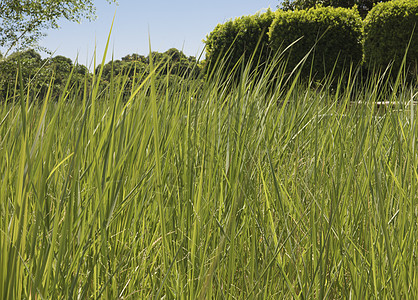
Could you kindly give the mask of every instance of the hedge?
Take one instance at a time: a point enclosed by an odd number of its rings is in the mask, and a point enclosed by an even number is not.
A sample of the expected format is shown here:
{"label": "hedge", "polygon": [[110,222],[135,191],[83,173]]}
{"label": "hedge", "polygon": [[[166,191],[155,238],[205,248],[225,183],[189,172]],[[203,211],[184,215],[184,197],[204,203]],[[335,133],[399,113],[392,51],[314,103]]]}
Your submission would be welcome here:
{"label": "hedge", "polygon": [[270,46],[274,52],[282,50],[300,38],[302,38],[289,49],[288,64],[288,70],[293,69],[303,58],[315,44],[318,41],[314,49],[312,62],[312,54],[303,69],[303,74],[308,76],[311,66],[311,62],[316,78],[322,78],[331,72],[335,66],[335,74],[340,74],[351,62],[356,65],[361,63],[363,59],[363,48],[362,44],[363,32],[363,27],[362,20],[357,9],[336,8],[330,7],[318,7],[307,10],[285,11],[279,10],[275,12],[275,16],[269,32],[270,40]]}
{"label": "hedge", "polygon": [[[263,13],[258,13],[254,15],[240,17],[222,24],[218,24],[212,32],[206,36],[205,44],[207,65],[213,67],[217,61],[227,58],[226,63],[226,69],[231,69],[244,54],[244,63],[246,64],[255,51],[256,60],[265,61],[269,55],[268,40],[268,31],[274,17],[274,13],[270,9]],[[257,46],[260,39],[260,44]]]}
{"label": "hedge", "polygon": [[418,0],[398,0],[396,1],[386,2],[377,4],[369,13],[364,21],[365,25],[365,54],[366,66],[371,69],[375,67],[382,68],[386,68],[392,60],[394,63],[393,67],[396,74],[399,69],[406,51],[409,41],[411,41],[407,54],[407,67],[411,68],[417,71],[418,51]]}

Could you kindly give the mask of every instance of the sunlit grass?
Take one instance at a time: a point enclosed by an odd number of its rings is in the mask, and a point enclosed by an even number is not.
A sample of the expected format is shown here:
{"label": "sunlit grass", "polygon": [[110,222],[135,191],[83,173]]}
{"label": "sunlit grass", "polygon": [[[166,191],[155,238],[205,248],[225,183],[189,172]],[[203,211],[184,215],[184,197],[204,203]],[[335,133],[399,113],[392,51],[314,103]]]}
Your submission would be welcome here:
{"label": "sunlit grass", "polygon": [[[223,76],[222,68],[201,82],[186,77],[176,83],[155,80],[155,73],[132,89],[129,99],[124,99],[126,76],[115,77],[103,93],[98,90],[100,75],[93,80],[96,84],[81,98],[73,97],[74,90],[68,86],[57,103],[48,99],[28,99],[28,90],[15,91],[17,102],[2,104],[0,110],[0,266],[0,294],[3,299],[145,299],[149,298],[218,299],[264,298],[269,299],[310,298],[418,298],[417,229],[417,116],[416,107],[417,89],[400,79],[394,82],[376,75],[360,83],[360,76],[353,70],[346,81],[316,83],[299,81],[297,69],[292,76],[284,74],[280,57],[255,78],[251,68],[236,67],[241,76]],[[396,109],[379,110],[375,102],[383,100],[399,103]]]}

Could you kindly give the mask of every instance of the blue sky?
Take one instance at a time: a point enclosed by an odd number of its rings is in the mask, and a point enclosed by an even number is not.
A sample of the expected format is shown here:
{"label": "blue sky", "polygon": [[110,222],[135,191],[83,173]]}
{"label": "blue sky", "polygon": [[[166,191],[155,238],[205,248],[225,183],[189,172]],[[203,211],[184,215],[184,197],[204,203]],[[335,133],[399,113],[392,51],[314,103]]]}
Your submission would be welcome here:
{"label": "blue sky", "polygon": [[218,23],[223,23],[232,18],[253,14],[269,7],[275,11],[279,0],[223,0],[201,1],[182,0],[174,1],[152,0],[143,1],[131,0],[118,0],[119,5],[110,5],[104,0],[96,0],[95,4],[97,8],[97,20],[91,22],[85,21],[81,24],[72,23],[64,20],[60,22],[61,29],[47,31],[47,37],[43,38],[39,44],[55,52],[55,55],[63,55],[75,60],[78,53],[78,61],[83,64],[89,65],[93,56],[95,47],[97,51],[97,57],[101,60],[103,52],[113,17],[116,10],[116,17],[112,34],[109,53],[107,60],[111,59],[113,53],[116,60],[128,54],[135,53],[146,55],[149,51],[148,33],[150,33],[152,51],[163,52],[172,47],[182,50],[187,55],[198,56],[203,49],[204,45],[202,41],[208,33],[212,31]]}

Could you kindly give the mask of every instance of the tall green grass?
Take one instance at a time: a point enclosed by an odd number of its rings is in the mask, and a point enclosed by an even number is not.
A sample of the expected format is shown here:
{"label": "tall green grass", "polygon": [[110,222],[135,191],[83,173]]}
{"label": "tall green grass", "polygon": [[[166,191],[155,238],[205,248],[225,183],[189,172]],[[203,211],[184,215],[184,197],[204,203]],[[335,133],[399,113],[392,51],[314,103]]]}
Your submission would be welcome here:
{"label": "tall green grass", "polygon": [[[354,70],[346,81],[314,83],[299,81],[297,69],[291,76],[282,72],[285,63],[278,58],[256,75],[250,66],[236,66],[241,75],[223,74],[222,67],[202,82],[184,78],[176,83],[155,80],[156,75],[153,71],[146,80],[133,86],[129,99],[124,98],[127,76],[114,77],[105,91],[99,91],[100,73],[80,99],[69,85],[57,102],[50,99],[29,99],[29,87],[15,91],[17,102],[2,104],[0,110],[0,298],[5,299],[186,299],[299,298],[303,299],[374,298],[418,299],[417,225],[418,195],[417,108],[413,104],[417,97],[417,89],[400,79],[393,83],[376,74],[363,82]],[[383,99],[399,103],[398,108],[383,110],[374,103]]]}

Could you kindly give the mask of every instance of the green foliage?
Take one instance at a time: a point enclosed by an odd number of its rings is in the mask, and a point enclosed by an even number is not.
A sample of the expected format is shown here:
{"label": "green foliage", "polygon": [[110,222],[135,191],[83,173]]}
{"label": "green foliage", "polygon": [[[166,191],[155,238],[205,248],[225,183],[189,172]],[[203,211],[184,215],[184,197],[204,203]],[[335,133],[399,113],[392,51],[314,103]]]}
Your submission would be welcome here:
{"label": "green foliage", "polygon": [[343,71],[344,67],[348,67],[352,62],[356,65],[361,63],[363,54],[362,43],[362,21],[357,10],[353,9],[326,7],[318,7],[318,8],[306,10],[286,11],[279,10],[275,13],[275,17],[270,29],[270,45],[274,51],[280,51],[297,41],[289,50],[288,63],[288,70],[292,70],[310,51],[314,47],[313,53],[309,57],[305,64],[303,71],[305,76],[309,75],[311,66],[314,73],[318,78],[322,78],[333,71],[338,75]]}
{"label": "green foliage", "polygon": [[[185,88],[185,81],[178,78],[171,84],[159,84],[153,77],[134,87],[127,103],[119,100],[125,89],[114,76],[108,84],[114,87],[111,93],[82,93],[81,98],[74,89],[68,91],[70,101],[51,102],[46,99],[37,99],[42,105],[26,105],[29,101],[0,106],[0,299],[274,299],[418,299],[417,189],[418,185],[416,136],[418,131],[417,110],[413,105],[417,89],[403,84],[389,85],[378,74],[357,92],[353,84],[336,87],[341,93],[331,93],[328,84],[318,88],[295,79],[280,84],[271,95],[268,78],[262,77],[256,83],[245,71],[237,85],[228,90],[217,76]],[[376,113],[376,102],[380,90],[390,90],[389,99],[399,102],[400,109]],[[165,83],[168,76],[160,76]],[[358,82],[354,76],[349,82]]]}
{"label": "green foliage", "polygon": [[[42,61],[41,57],[35,50],[31,49],[23,52],[18,52],[14,53],[4,60],[0,61],[0,75],[1,73],[0,82],[0,96],[2,100],[8,98],[10,99],[14,94],[15,90],[19,90],[20,82],[15,79],[17,79],[17,71],[19,67],[19,61],[20,61],[22,77],[24,85],[27,86],[28,84],[38,71],[42,65]],[[41,89],[45,82],[38,81],[38,84],[32,86],[31,91],[36,94]],[[44,74],[38,74],[38,78],[43,77]]]}
{"label": "green foliage", "polygon": [[399,69],[401,64],[406,50],[409,44],[405,67],[414,69],[417,73],[418,51],[418,1],[414,0],[397,0],[376,5],[368,15],[365,21],[365,55],[366,63],[369,68],[378,67],[386,68],[392,60],[394,63],[394,70],[396,74]]}
{"label": "green foliage", "polygon": [[[71,59],[61,56],[57,56],[52,58],[42,59],[39,53],[32,49],[21,52],[15,52],[4,60],[0,61],[0,103],[6,99],[10,100],[14,98],[15,94],[20,88],[20,81],[15,81],[18,76],[19,62],[20,60],[20,70],[22,77],[23,88],[30,90],[30,98],[43,98],[46,94],[52,78],[52,83],[51,97],[56,100],[61,94],[70,77],[70,88],[79,89],[83,84],[85,77],[90,78],[86,67],[78,64],[74,65]],[[73,70],[71,78],[70,75]]]}
{"label": "green foliage", "polygon": [[[95,8],[92,0],[63,0],[59,1],[53,0],[25,0],[21,1],[11,0],[2,0],[0,3],[0,47],[6,48],[5,57],[12,48],[24,49],[29,47],[33,47],[40,38],[45,35],[45,30],[58,28],[58,20],[62,18],[75,22],[79,22],[83,19],[93,20],[95,17]],[[106,0],[109,2],[115,2],[115,0]]]}
{"label": "green foliage", "polygon": [[194,56],[187,57],[183,52],[175,48],[171,48],[165,52],[164,63],[167,63],[163,74],[169,74],[167,73],[174,74],[180,76],[187,76],[192,75],[195,79],[199,75],[199,71],[196,67],[193,71],[193,66],[195,66],[197,61]]}
{"label": "green foliage", "polygon": [[240,17],[222,24],[218,24],[212,32],[206,36],[206,62],[210,71],[217,62],[225,58],[226,69],[232,69],[240,59],[244,55],[244,65],[248,62],[252,55],[255,54],[255,60],[265,61],[269,55],[268,38],[268,30],[275,14],[270,10],[267,10],[266,12],[253,15]]}
{"label": "green foliage", "polygon": [[[51,78],[53,78],[51,96],[56,100],[61,94],[68,82],[70,90],[73,88],[82,91],[84,84],[84,80],[87,79],[87,86],[91,87],[91,79],[92,75],[85,66],[77,64],[73,64],[72,60],[63,56],[57,56],[42,60],[41,55],[32,49],[26,51],[16,52],[0,62],[0,103],[6,99],[11,100],[20,88],[20,83],[16,80],[19,60],[20,59],[23,87],[25,89],[29,88],[31,97],[43,98],[48,90]],[[137,54],[131,54],[124,57],[120,60],[111,61],[104,65],[100,85],[102,90],[107,88],[113,77],[118,78],[122,81],[126,79],[124,95],[128,95],[134,85],[140,83],[150,74],[149,57]],[[202,65],[198,64],[194,56],[187,57],[184,53],[174,48],[172,48],[163,53],[156,52],[152,52],[154,63],[157,67],[157,81],[161,81],[164,76],[170,74],[171,77],[186,78],[193,80],[198,79],[201,74]],[[101,66],[96,67],[96,74],[98,74]]]}
{"label": "green foliage", "polygon": [[377,3],[389,1],[390,0],[284,0],[279,7],[285,10],[305,10],[310,8],[314,8],[315,6],[320,5],[325,7],[327,6],[336,7],[351,8],[355,6],[358,10],[363,19],[373,7]]}
{"label": "green foliage", "polygon": [[[154,63],[158,68],[157,73],[161,75],[172,74],[170,75],[185,76],[191,76],[196,79],[199,76],[200,72],[199,68],[194,68],[196,64],[196,58],[192,56],[188,57],[180,50],[172,48],[163,53],[155,52],[151,53]],[[149,65],[150,57],[137,54],[131,54],[126,56],[119,60],[111,61],[104,66],[103,75],[103,79],[109,81],[113,72],[114,76],[121,74],[127,74],[131,77],[133,77],[134,73],[139,74],[149,74]],[[95,71],[98,72],[101,66],[98,66]]]}
{"label": "green foliage", "polygon": [[[126,55],[120,60],[111,61],[104,65],[101,85],[105,88],[112,80],[112,76],[115,78],[122,78],[126,79],[124,96],[125,100],[134,86],[135,85],[144,81],[150,73],[150,56],[145,56],[137,54]],[[156,75],[157,81],[161,81],[168,73],[171,77],[186,78],[194,80],[198,79],[201,74],[201,68],[194,56],[187,57],[183,52],[175,48],[171,48],[165,52],[153,52],[151,53],[156,70]],[[99,65],[96,69],[96,74],[98,74],[101,66]]]}

